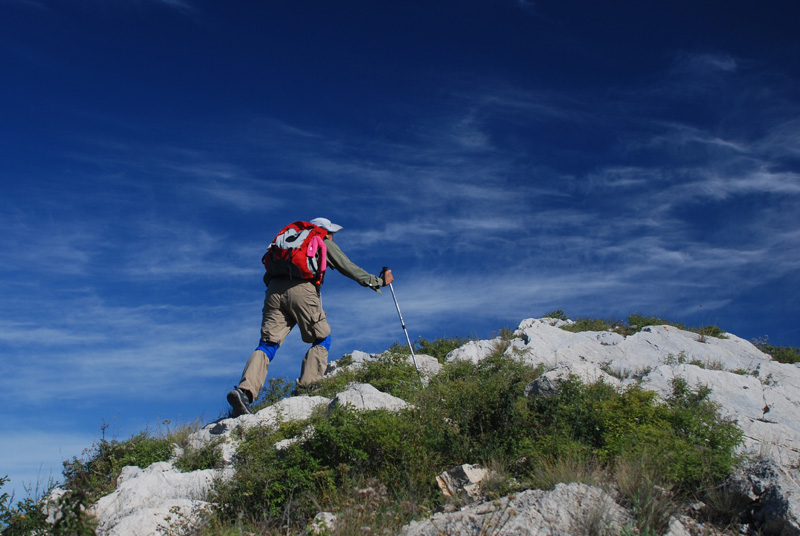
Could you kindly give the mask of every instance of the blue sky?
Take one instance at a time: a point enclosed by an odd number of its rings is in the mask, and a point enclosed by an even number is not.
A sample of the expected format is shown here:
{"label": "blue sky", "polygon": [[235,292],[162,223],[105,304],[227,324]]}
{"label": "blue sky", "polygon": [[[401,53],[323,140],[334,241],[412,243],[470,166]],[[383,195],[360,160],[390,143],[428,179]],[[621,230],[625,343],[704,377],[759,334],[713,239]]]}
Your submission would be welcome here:
{"label": "blue sky", "polygon": [[[746,339],[768,336],[773,344],[800,346],[800,212],[800,38],[795,28],[800,12],[797,2],[624,2],[492,0],[375,1],[0,0],[0,247],[0,401],[0,475],[11,475],[13,490],[60,475],[61,463],[96,441],[105,422],[107,438],[125,439],[142,429],[163,430],[163,421],[213,420],[226,410],[225,397],[257,342],[263,293],[261,256],[274,234],[289,221],[325,216],[345,227],[336,239],[353,261],[374,273],[387,264],[396,275],[395,290],[412,339],[459,335],[488,338],[500,329],[560,308],[572,316],[624,317],[638,311],[693,325],[715,324]],[[322,299],[334,331],[331,358],[357,350],[377,352],[404,338],[390,292],[380,296],[333,272],[327,279]],[[295,378],[305,347],[294,332],[278,353],[270,374]]]}

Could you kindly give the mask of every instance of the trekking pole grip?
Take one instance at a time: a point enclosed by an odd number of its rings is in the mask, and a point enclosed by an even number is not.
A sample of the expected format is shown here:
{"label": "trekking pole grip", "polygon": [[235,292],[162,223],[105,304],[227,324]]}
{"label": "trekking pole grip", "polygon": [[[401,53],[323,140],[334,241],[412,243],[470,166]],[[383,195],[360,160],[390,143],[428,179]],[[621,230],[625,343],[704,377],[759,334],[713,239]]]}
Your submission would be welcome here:
{"label": "trekking pole grip", "polygon": [[383,281],[383,286],[391,286],[391,283],[387,283],[386,280],[386,272],[391,270],[388,268],[390,267],[384,266],[379,274],[379,278]]}

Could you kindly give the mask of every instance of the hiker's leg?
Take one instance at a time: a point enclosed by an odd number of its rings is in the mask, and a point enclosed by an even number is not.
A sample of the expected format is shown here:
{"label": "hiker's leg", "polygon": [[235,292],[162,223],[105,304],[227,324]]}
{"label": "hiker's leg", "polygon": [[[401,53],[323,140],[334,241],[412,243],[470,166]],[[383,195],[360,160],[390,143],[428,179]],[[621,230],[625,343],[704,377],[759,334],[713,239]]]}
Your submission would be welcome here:
{"label": "hiker's leg", "polygon": [[249,358],[244,368],[238,387],[249,395],[251,402],[255,401],[261,388],[266,380],[269,363],[272,359],[279,348],[279,344],[261,341],[259,345]]}
{"label": "hiker's leg", "polygon": [[310,283],[304,283],[293,288],[287,293],[288,303],[300,330],[303,341],[313,344],[304,357],[298,385],[302,387],[307,387],[321,380],[327,367],[328,351],[330,344],[331,329],[322,306],[319,294],[315,286]]}
{"label": "hiker's leg", "polygon": [[329,334],[328,336],[315,342],[307,352],[304,357],[301,369],[301,375],[297,383],[299,387],[308,387],[321,381],[327,367],[328,353],[331,337]]}
{"label": "hiker's leg", "polygon": [[275,355],[279,346],[290,332],[295,323],[294,319],[285,313],[285,289],[280,281],[272,281],[266,293],[262,314],[261,338],[259,345],[251,355],[243,371],[241,380],[238,386],[250,396],[252,402],[256,399],[266,379],[269,363]]}

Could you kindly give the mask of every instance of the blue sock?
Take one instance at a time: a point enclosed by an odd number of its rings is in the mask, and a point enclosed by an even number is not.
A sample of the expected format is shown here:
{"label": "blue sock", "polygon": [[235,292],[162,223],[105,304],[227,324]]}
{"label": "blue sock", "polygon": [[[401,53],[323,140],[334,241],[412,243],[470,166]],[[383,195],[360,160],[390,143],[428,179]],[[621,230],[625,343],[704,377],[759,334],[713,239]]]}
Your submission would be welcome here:
{"label": "blue sock", "polygon": [[316,346],[318,345],[323,347],[327,350],[329,351],[331,342],[331,335],[328,335],[328,336],[322,339],[316,340],[312,346]]}
{"label": "blue sock", "polygon": [[260,350],[264,352],[268,358],[271,363],[280,345],[276,343],[267,342],[262,340],[256,350]]}

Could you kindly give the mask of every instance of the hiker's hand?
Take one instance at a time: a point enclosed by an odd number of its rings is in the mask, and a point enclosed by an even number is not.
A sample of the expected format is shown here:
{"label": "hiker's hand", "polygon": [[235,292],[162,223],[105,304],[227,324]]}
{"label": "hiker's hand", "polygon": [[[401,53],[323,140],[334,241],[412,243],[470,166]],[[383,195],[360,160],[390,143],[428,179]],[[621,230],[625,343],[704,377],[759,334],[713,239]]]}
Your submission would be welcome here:
{"label": "hiker's hand", "polygon": [[383,271],[382,275],[383,279],[383,286],[387,286],[392,283],[394,279],[391,270],[388,269]]}

